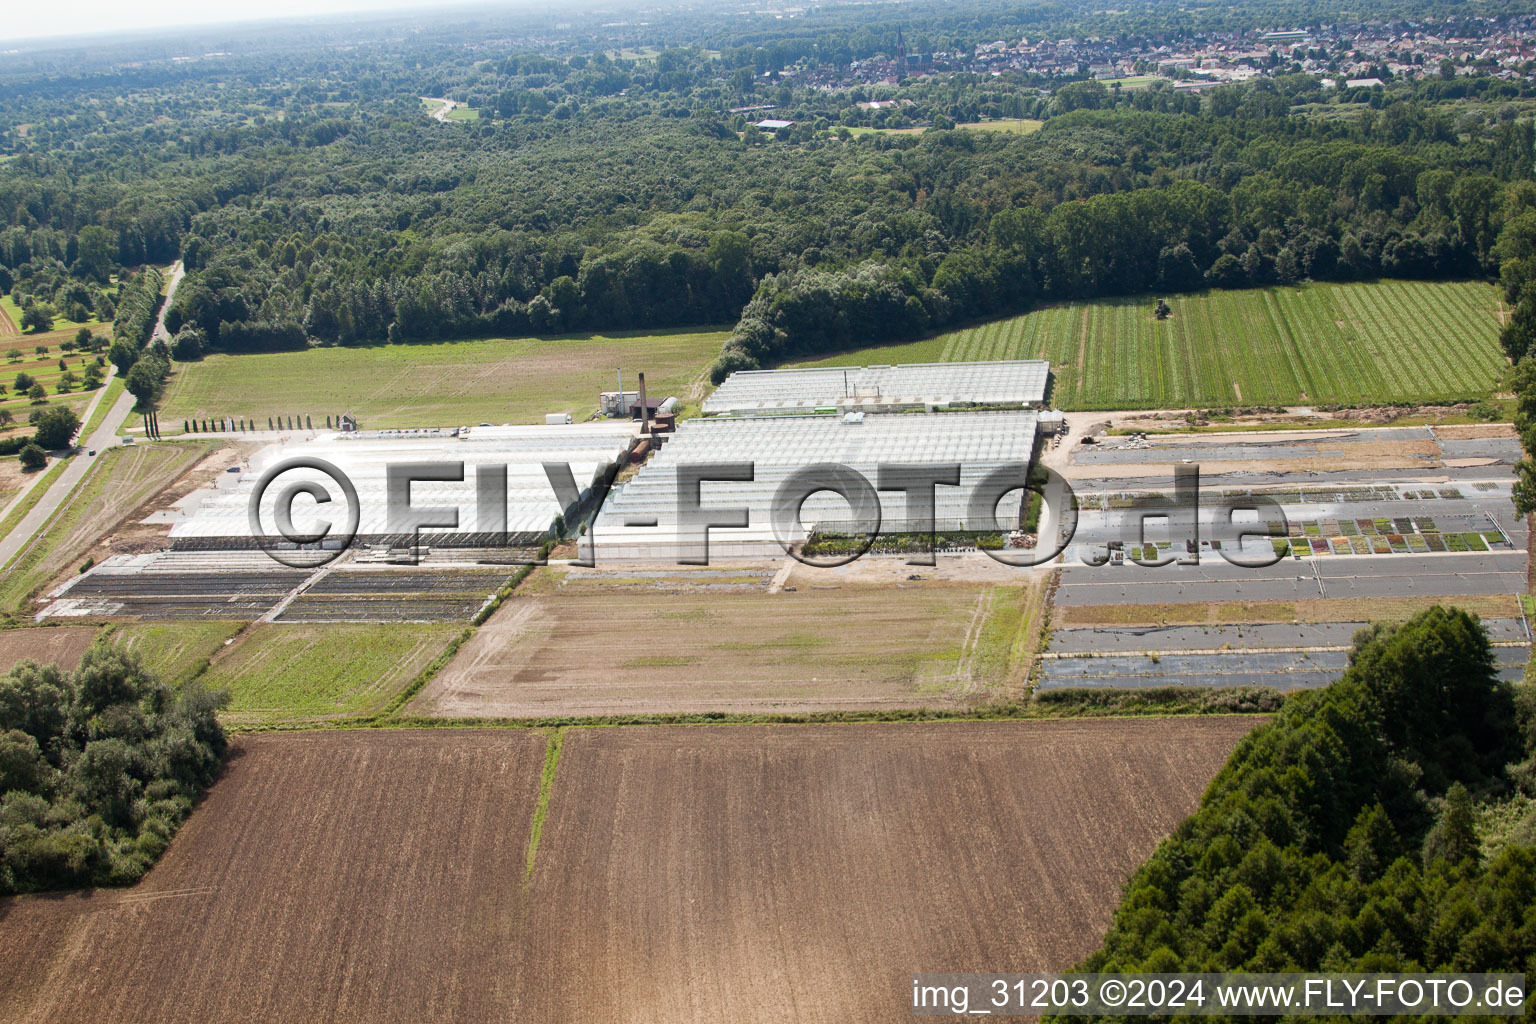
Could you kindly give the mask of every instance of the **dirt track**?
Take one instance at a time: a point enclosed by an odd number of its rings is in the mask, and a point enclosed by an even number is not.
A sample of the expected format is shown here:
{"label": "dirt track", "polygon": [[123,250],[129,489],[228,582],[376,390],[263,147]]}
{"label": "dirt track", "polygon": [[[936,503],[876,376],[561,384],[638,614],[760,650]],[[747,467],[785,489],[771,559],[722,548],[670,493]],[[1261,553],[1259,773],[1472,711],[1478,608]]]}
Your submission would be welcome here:
{"label": "dirt track", "polygon": [[124,892],[0,901],[0,1021],[525,1022],[832,1022],[905,1020],[904,984],[909,971],[1064,968],[1096,945],[1127,875],[1196,804],[1203,788],[1254,718],[992,723],[593,729],[567,731],[531,883],[523,886],[525,855],[546,738],[530,731],[343,732],[244,737],[228,771],[145,882]]}

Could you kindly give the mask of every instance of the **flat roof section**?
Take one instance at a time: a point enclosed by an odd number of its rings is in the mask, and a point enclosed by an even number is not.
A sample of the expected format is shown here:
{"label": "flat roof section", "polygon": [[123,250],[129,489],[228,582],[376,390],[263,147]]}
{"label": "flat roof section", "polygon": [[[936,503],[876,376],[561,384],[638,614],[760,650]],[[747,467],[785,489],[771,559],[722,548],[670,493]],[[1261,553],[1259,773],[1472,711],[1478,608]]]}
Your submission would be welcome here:
{"label": "flat roof section", "polygon": [[[247,505],[263,471],[292,456],[323,459],[345,473],[357,492],[360,502],[358,536],[364,538],[389,534],[385,483],[388,466],[395,463],[464,464],[463,480],[418,482],[410,489],[414,506],[453,506],[460,510],[458,533],[494,530],[478,524],[477,474],[481,466],[506,467],[506,531],[516,534],[543,533],[563,510],[543,469],[546,462],[569,465],[576,485],[584,494],[608,469],[625,458],[638,432],[630,421],[609,420],[583,424],[475,427],[455,432],[403,431],[326,435],[311,441],[273,446],[259,453],[235,487],[218,489],[173,521],[170,536],[173,544],[189,545],[214,539],[253,541]],[[283,473],[262,499],[262,521],[269,529],[279,492],[292,481],[314,481],[332,491],[336,485],[319,470],[297,469]],[[295,517],[313,504],[295,505]]]}
{"label": "flat roof section", "polygon": [[1049,362],[1042,360],[906,364],[746,371],[733,372],[701,406],[705,414],[812,411],[818,408],[837,407],[844,409],[972,405],[1038,405],[1044,403],[1049,376]]}
{"label": "flat roof section", "polygon": [[[935,513],[939,530],[992,529],[996,524],[969,524],[968,503],[976,484],[999,465],[1031,461],[1038,414],[1022,410],[958,412],[933,415],[871,414],[856,420],[833,416],[769,416],[706,418],[683,421],[676,433],[634,477],[610,494],[591,531],[598,560],[675,560],[692,547],[691,532],[680,529],[678,468],[692,463],[751,462],[755,467],[752,481],[704,481],[699,492],[705,508],[748,508],[749,526],[738,529],[714,529],[709,540],[711,557],[756,557],[783,553],[772,529],[772,507],[778,487],[795,472],[817,464],[834,463],[855,469],[874,485],[880,465],[940,463],[961,465],[961,485],[935,488]],[[839,496],[821,491],[805,502],[803,522],[845,521],[849,505]],[[880,492],[883,528],[888,532],[909,531],[904,497],[899,491]]]}

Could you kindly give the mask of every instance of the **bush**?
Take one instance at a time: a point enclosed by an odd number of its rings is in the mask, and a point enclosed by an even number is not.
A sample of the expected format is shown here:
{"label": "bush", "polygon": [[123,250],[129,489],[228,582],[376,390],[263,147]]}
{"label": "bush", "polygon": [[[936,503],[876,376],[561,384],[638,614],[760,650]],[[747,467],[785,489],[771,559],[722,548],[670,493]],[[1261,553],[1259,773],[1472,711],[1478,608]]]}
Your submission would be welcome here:
{"label": "bush", "polygon": [[88,651],[73,674],[25,660],[0,679],[0,830],[0,894],[82,886],[128,884],[140,877],[164,848],[202,790],[213,780],[227,743],[215,714],[221,699],[194,685],[175,691],[147,673],[131,653],[100,644]]}
{"label": "bush", "polygon": [[136,361],[128,372],[125,382],[126,389],[144,406],[150,406],[159,398],[165,378],[169,371],[169,366],[151,351]]}
{"label": "bush", "polygon": [[60,449],[69,445],[80,426],[80,419],[71,409],[61,406],[55,406],[42,411],[36,421],[35,443],[45,449]]}
{"label": "bush", "polygon": [[172,357],[178,361],[186,362],[202,360],[206,345],[206,336],[200,328],[193,326],[185,326],[177,333],[170,349]]}
{"label": "bush", "polygon": [[28,443],[21,450],[19,454],[19,461],[24,470],[33,471],[43,468],[47,462],[46,451],[35,443]]}

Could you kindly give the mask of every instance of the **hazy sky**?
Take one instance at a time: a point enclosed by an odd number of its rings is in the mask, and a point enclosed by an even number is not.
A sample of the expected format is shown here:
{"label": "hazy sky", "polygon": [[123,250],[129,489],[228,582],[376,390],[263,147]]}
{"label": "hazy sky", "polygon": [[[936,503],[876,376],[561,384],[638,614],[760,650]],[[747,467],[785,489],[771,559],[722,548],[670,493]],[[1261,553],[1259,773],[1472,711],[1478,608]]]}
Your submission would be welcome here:
{"label": "hazy sky", "polygon": [[257,3],[233,3],[228,0],[24,0],[10,5],[0,25],[0,43],[29,38],[147,29],[390,9],[462,6],[465,0],[261,0]]}

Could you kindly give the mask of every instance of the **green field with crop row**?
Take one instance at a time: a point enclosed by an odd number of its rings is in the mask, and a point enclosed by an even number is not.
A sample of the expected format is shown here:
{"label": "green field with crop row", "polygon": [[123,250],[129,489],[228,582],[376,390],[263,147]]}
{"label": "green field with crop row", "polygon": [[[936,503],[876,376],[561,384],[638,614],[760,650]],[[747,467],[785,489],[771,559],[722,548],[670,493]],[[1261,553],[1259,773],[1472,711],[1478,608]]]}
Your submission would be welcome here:
{"label": "green field with crop row", "polygon": [[275,623],[255,625],[216,658],[201,680],[211,689],[230,693],[226,720],[243,725],[283,721],[325,719],[378,712],[463,630],[463,624],[301,624]]}
{"label": "green field with crop row", "polygon": [[180,685],[199,674],[212,656],[240,631],[244,624],[234,621],[212,620],[169,623],[142,622],[121,624],[110,628],[106,635],[114,642],[135,653],[148,669],[167,682]]}
{"label": "green field with crop row", "polygon": [[1496,288],[1481,282],[1416,282],[1390,280],[1351,284],[1324,283],[1170,296],[1172,316],[1163,322],[1154,317],[1155,296],[1062,304],[904,345],[864,349],[798,365],[1048,358],[1055,378],[1052,403],[1062,409],[1164,408],[1309,403],[1381,403],[1486,398],[1508,367],[1498,344],[1500,305]]}

